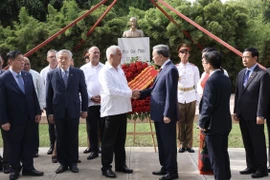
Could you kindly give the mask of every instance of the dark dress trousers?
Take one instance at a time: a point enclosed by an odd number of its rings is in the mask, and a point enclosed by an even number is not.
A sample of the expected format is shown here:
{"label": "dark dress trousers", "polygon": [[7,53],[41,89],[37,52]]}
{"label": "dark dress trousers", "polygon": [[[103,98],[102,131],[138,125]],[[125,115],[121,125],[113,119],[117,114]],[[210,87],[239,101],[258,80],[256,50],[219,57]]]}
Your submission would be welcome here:
{"label": "dark dress trousers", "polygon": [[24,82],[25,93],[21,90],[13,76],[10,70],[8,70],[0,76],[0,117],[0,124],[2,125],[7,123],[11,123],[11,129],[5,132],[8,141],[9,149],[9,161],[11,166],[13,170],[19,171],[21,168],[20,162],[22,162],[22,166],[25,171],[30,171],[34,169],[33,164],[33,155],[35,152],[37,146],[36,142],[37,134],[35,130],[37,125],[35,121],[35,116],[41,114],[41,112],[38,100],[36,94],[31,74],[25,71],[20,71]]}
{"label": "dark dress trousers", "polygon": [[[177,97],[178,72],[174,64],[170,60],[159,73],[156,78],[154,84],[152,88],[141,91],[141,97],[142,99],[150,96],[150,110],[151,118],[154,122],[156,131],[156,135],[158,144],[158,148],[159,158],[160,164],[163,170],[167,171],[167,173],[177,173],[177,155],[176,132],[176,123],[179,119],[179,113]],[[164,123],[164,116],[168,117],[172,120],[169,124]]]}
{"label": "dark dress trousers", "polygon": [[246,153],[246,163],[248,168],[254,169],[263,173],[266,171],[267,164],[266,143],[265,141],[264,126],[263,124],[259,125],[256,122],[256,117],[262,117],[266,118],[268,114],[268,109],[270,89],[269,87],[270,83],[270,78],[268,73],[257,65],[247,81],[246,87],[243,87],[243,82],[246,69],[241,70],[237,76],[237,80],[235,98],[235,105],[234,112],[240,120],[239,122],[243,141]]}
{"label": "dark dress trousers", "polygon": [[[88,105],[88,98],[84,76],[83,71],[77,68],[70,67],[69,71],[67,87],[65,85],[64,81],[62,77],[62,73],[60,68],[50,71],[47,76],[46,91],[46,97],[47,115],[54,115],[54,119],[56,127],[57,135],[57,148],[58,160],[61,165],[65,166],[71,166],[77,164],[78,156],[78,131],[80,112],[83,111],[87,111]],[[81,104],[80,101],[80,94],[81,96]]]}
{"label": "dark dress trousers", "polygon": [[219,70],[217,70],[211,74],[205,85],[203,95],[200,104],[199,109],[201,114],[199,121],[199,128],[206,129],[205,133],[205,137],[208,149],[208,153],[211,164],[215,178],[215,180],[222,180],[231,179],[230,163],[228,151],[228,136],[230,132],[232,127],[232,123],[230,109],[231,82],[227,76]]}

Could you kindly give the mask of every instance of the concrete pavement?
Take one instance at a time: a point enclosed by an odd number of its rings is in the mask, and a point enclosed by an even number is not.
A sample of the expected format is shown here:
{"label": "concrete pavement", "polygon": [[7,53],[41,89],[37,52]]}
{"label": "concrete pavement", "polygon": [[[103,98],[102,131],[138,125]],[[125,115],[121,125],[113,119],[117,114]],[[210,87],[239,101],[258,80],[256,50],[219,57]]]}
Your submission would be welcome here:
{"label": "concrete pavement", "polygon": [[[53,164],[51,161],[51,156],[46,154],[48,148],[40,148],[39,157],[35,159],[35,166],[37,170],[44,171],[44,176],[40,177],[36,177],[22,176],[19,177],[20,180],[27,180],[31,179],[40,180],[107,180],[109,179],[101,175],[101,157],[91,160],[86,160],[88,154],[83,154],[83,150],[86,149],[81,147],[80,149],[80,160],[83,162],[78,164],[80,171],[79,173],[73,173],[69,170],[61,174],[56,174],[55,171],[58,168],[59,164]],[[117,179],[122,180],[157,180],[161,177],[152,175],[152,171],[160,169],[158,158],[158,154],[154,152],[154,147],[126,147],[127,159],[127,166],[133,169],[134,173],[129,175],[117,172],[116,171]],[[198,154],[197,148],[195,153],[191,154],[186,152],[182,154],[178,153],[178,167],[179,179],[184,180],[214,180],[213,176],[208,176],[200,175],[197,168]],[[230,148],[229,151],[231,163],[232,179],[233,180],[253,179],[249,175],[240,175],[238,171],[245,169],[245,156],[244,149],[240,148]],[[0,180],[8,180],[10,176],[0,172]],[[264,180],[266,179],[270,180],[270,176],[260,179]],[[2,150],[0,147],[0,153]]]}

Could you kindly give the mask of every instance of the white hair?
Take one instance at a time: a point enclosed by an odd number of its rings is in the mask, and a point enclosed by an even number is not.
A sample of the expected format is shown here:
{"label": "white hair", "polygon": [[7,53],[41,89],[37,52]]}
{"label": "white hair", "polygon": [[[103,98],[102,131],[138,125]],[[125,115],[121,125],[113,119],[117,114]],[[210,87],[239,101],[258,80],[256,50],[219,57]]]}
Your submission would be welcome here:
{"label": "white hair", "polygon": [[70,56],[70,59],[72,59],[72,55],[73,56],[71,51],[64,49],[61,50],[56,53],[56,57],[58,60],[58,58],[61,54],[66,53]]}
{"label": "white hair", "polygon": [[107,47],[106,54],[107,60],[111,59],[110,58],[110,55],[115,55],[118,49],[121,53],[121,48],[119,46],[113,45],[111,46],[108,48]]}

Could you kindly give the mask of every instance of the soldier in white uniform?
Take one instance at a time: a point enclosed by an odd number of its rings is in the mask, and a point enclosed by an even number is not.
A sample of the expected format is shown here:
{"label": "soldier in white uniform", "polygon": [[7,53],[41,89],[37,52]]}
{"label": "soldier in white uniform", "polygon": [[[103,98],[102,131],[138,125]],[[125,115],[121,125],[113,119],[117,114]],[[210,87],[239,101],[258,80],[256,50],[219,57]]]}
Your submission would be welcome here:
{"label": "soldier in white uniform", "polygon": [[177,49],[179,54],[180,62],[177,67],[179,73],[178,88],[178,99],[180,115],[180,119],[178,122],[178,138],[180,147],[179,149],[179,153],[183,153],[183,152],[187,151],[194,154],[193,143],[193,126],[194,118],[195,114],[196,102],[199,101],[199,96],[197,92],[197,85],[200,78],[198,67],[193,64],[189,63],[188,59],[190,55],[190,47],[186,44],[180,44]]}

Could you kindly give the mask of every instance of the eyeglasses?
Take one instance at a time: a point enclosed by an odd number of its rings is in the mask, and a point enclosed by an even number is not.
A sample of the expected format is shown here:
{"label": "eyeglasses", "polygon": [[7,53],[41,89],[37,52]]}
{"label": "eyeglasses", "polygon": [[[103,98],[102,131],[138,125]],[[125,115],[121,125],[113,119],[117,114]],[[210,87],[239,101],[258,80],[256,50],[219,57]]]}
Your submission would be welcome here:
{"label": "eyeglasses", "polygon": [[56,56],[48,56],[48,58],[56,58]]}
{"label": "eyeglasses", "polygon": [[187,49],[183,49],[178,52],[179,53],[189,53],[189,50]]}

